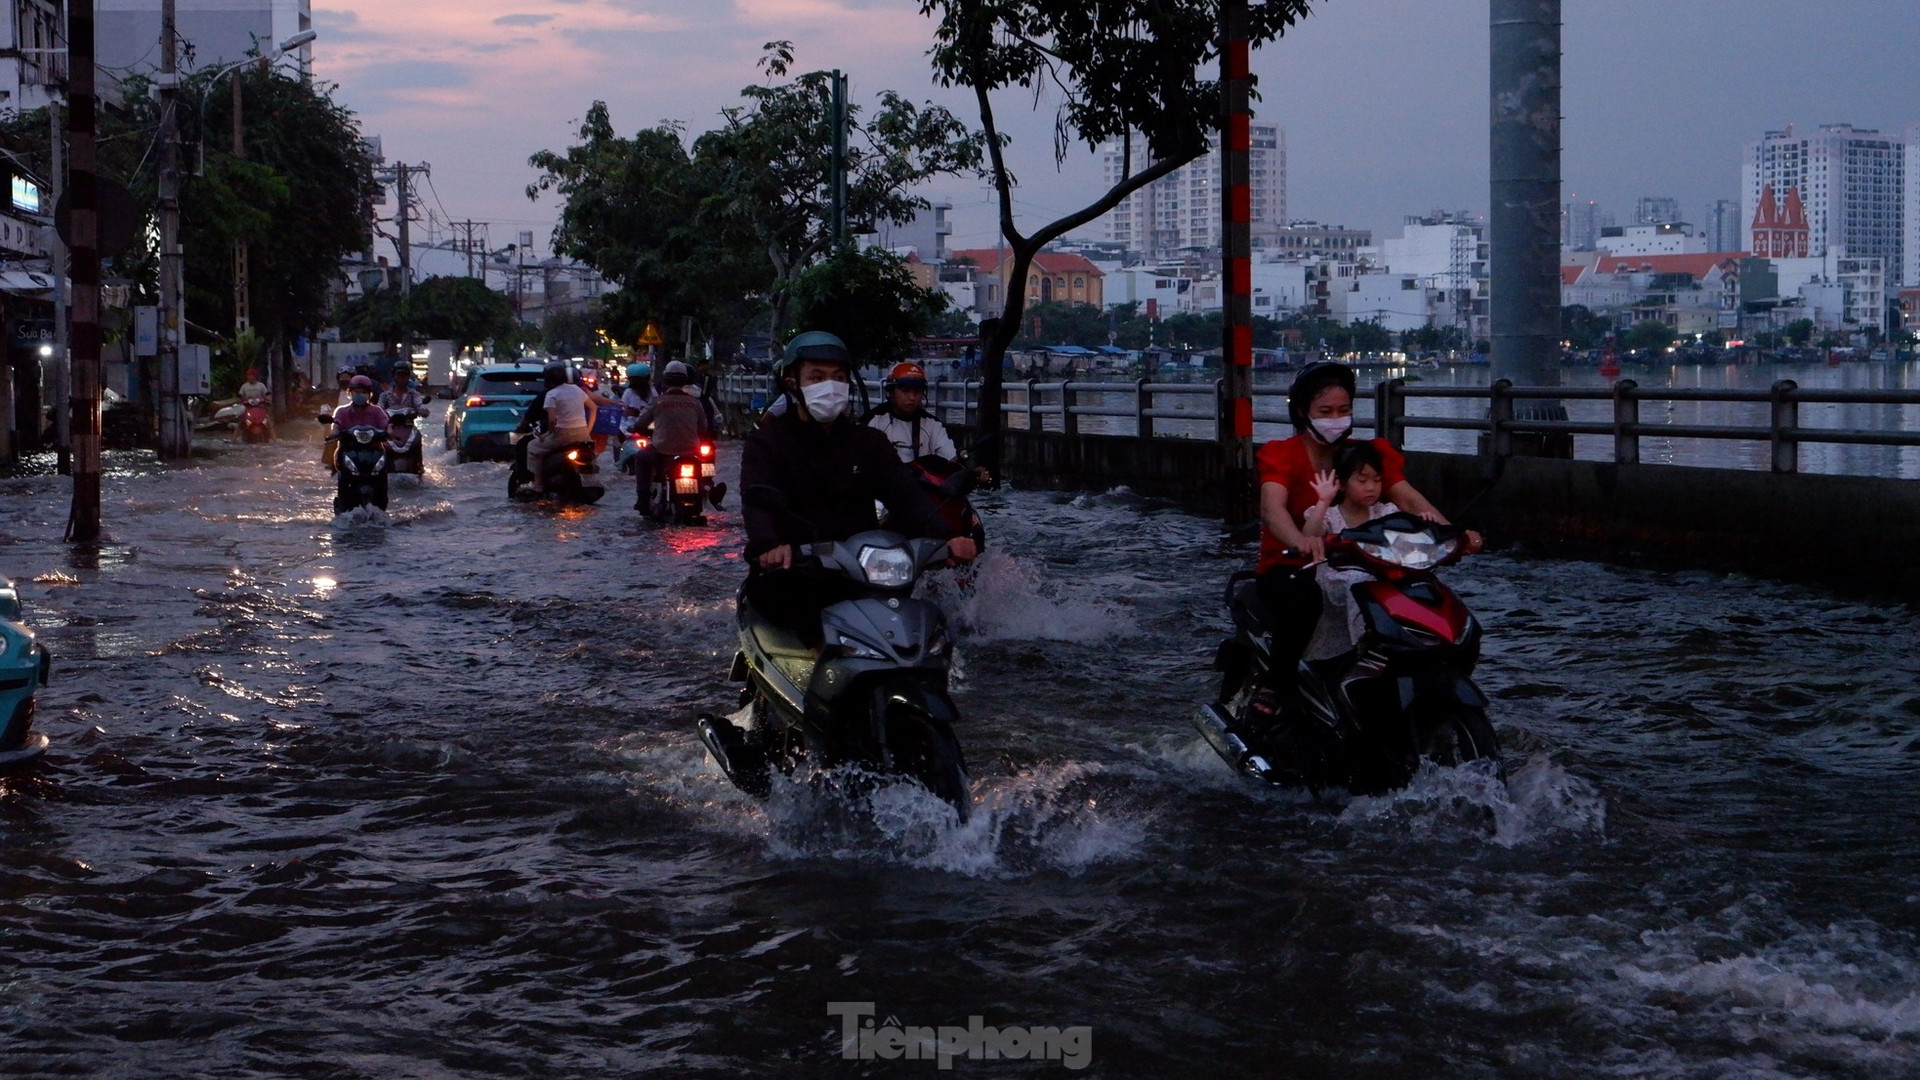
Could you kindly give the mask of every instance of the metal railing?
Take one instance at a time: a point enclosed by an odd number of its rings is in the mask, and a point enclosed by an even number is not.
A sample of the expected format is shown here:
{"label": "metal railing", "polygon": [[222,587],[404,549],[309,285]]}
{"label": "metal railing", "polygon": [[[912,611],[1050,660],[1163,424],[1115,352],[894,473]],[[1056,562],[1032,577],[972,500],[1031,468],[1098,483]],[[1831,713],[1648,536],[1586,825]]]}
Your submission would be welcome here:
{"label": "metal railing", "polygon": [[[1494,456],[1511,456],[1516,435],[1611,436],[1614,462],[1640,464],[1643,437],[1741,441],[1767,444],[1773,473],[1798,473],[1802,444],[1920,447],[1920,390],[1808,389],[1784,379],[1765,389],[1642,388],[1632,379],[1619,380],[1611,388],[1521,387],[1501,379],[1486,387],[1415,386],[1395,378],[1378,384],[1372,394],[1373,416],[1355,415],[1355,428],[1375,431],[1396,447],[1404,447],[1408,431],[1418,429],[1479,433]],[[1143,438],[1219,438],[1226,420],[1221,380],[1206,383],[1054,381],[1029,380],[1005,382],[1001,410],[1009,429],[1081,434],[1081,419],[1132,420],[1131,424],[1103,424],[1102,435]],[[1650,402],[1748,403],[1768,406],[1765,425],[1694,424],[1642,421],[1641,405]],[[1916,409],[1913,429],[1859,429],[1803,426],[1801,405],[1885,405]],[[934,380],[928,388],[927,411],[948,423],[975,427],[981,406],[979,381]],[[1523,416],[1516,402],[1612,402],[1611,420],[1545,419]],[[734,375],[721,379],[720,398],[738,409],[758,408],[771,401],[775,390],[770,376]],[[1424,399],[1485,400],[1488,408],[1478,417],[1451,417],[1409,413],[1408,403]],[[1284,387],[1255,386],[1255,422],[1286,423]],[[1173,421],[1187,425],[1189,431],[1170,431]],[[1191,429],[1198,423],[1208,432],[1197,436]]]}

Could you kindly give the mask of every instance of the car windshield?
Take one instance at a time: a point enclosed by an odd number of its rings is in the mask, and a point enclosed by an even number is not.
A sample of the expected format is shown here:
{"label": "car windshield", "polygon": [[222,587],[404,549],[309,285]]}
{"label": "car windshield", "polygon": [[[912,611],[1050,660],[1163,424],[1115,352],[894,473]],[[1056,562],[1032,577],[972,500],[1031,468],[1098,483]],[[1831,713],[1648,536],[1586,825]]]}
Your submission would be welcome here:
{"label": "car windshield", "polygon": [[475,392],[486,393],[535,395],[544,389],[543,373],[538,370],[526,371],[489,371],[477,373],[473,388]]}

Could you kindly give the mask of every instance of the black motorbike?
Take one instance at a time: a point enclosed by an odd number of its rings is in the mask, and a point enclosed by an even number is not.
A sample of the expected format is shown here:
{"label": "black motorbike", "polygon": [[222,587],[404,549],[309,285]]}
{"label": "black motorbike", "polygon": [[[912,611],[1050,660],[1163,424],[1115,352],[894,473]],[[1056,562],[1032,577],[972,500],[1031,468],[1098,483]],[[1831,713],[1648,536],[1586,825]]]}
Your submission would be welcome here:
{"label": "black motorbike", "polygon": [[424,409],[400,408],[390,411],[386,443],[387,471],[391,474],[409,474],[418,476],[423,474],[423,449],[421,437],[415,421],[426,413]]}
{"label": "black motorbike", "polygon": [[[329,436],[337,444],[332,461],[337,484],[333,507],[335,515],[346,513],[363,505],[371,505],[385,511],[389,494],[385,430],[367,425],[360,425],[349,429],[337,437]],[[321,417],[321,423],[331,425],[331,418]]]}
{"label": "black motorbike", "polygon": [[845,540],[797,546],[792,573],[825,573],[853,586],[853,597],[824,607],[820,615],[824,641],[818,654],[792,632],[773,623],[753,606],[744,587],[737,605],[739,643],[730,678],[745,683],[741,703],[751,707],[751,726],[744,729],[726,717],[706,713],[696,724],[702,741],[728,778],[743,790],[762,798],[769,793],[772,768],[790,774],[807,761],[821,768],[854,763],[870,775],[909,777],[952,806],[963,823],[970,814],[970,791],[963,756],[953,730],[960,716],[947,691],[953,637],[938,605],[911,595],[922,573],[946,563],[946,543],[871,530]]}
{"label": "black motorbike", "polygon": [[[716,447],[712,441],[703,439],[695,451],[669,457],[662,455],[654,458],[655,468],[652,477],[636,477],[641,512],[652,520],[677,524],[706,524],[704,509],[708,505],[720,510],[727,490],[726,484],[714,482],[717,470]],[[646,450],[649,444],[647,436],[640,435],[636,449]]]}
{"label": "black motorbike", "polygon": [[508,478],[508,497],[526,502],[546,497],[585,506],[596,503],[605,495],[605,487],[600,483],[595,448],[591,440],[569,444],[546,456],[541,484],[544,491],[535,491],[529,486],[534,478],[530,467],[528,450],[535,435],[529,432],[515,443],[513,461]]}
{"label": "black motorbike", "polygon": [[1465,553],[1465,530],[1396,512],[1327,538],[1325,556],[1330,567],[1364,570],[1370,578],[1351,587],[1364,627],[1355,649],[1334,658],[1299,662],[1293,695],[1283,699],[1273,723],[1258,723],[1248,708],[1259,688],[1270,684],[1270,618],[1249,571],[1233,574],[1225,595],[1236,633],[1218,646],[1213,667],[1223,673],[1217,701],[1201,706],[1196,725],[1225,761],[1248,776],[1278,785],[1372,793],[1405,786],[1425,758],[1445,766],[1501,756],[1487,713],[1488,700],[1471,678],[1481,647],[1482,628],[1465,604],[1433,574]]}

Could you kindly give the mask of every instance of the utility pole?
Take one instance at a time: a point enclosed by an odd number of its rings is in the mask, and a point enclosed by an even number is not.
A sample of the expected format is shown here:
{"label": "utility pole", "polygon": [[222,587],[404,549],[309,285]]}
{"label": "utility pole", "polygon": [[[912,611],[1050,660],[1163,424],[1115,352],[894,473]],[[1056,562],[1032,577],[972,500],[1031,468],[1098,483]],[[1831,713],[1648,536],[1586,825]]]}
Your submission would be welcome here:
{"label": "utility pole", "polygon": [[[54,280],[55,317],[53,331],[55,355],[53,387],[49,396],[54,406],[57,474],[70,475],[72,471],[72,438],[70,408],[67,403],[72,393],[72,376],[67,325],[68,305],[68,257],[67,246],[56,230],[49,230],[52,275]],[[64,189],[65,156],[62,100],[49,100],[51,158],[49,179],[54,206],[58,205]]]}
{"label": "utility pole", "polygon": [[467,277],[472,278],[476,276],[475,270],[478,256],[482,250],[483,244],[476,244],[475,231],[482,223],[467,220],[460,222],[450,222],[452,226],[460,228],[464,231],[463,249],[467,255]]}
{"label": "utility pole", "polygon": [[848,109],[848,77],[836,68],[832,73],[831,120],[833,125],[832,138],[831,213],[832,245],[836,252],[845,244],[847,231]]}
{"label": "utility pole", "polygon": [[[251,328],[250,311],[249,246],[245,238],[236,238],[233,249],[233,295],[235,336]],[[244,67],[231,74],[232,106],[232,144],[234,157],[238,160],[245,160],[242,83],[245,71]]]}
{"label": "utility pole", "polygon": [[1258,500],[1253,443],[1252,372],[1251,122],[1252,118],[1248,0],[1223,0],[1221,7],[1222,162],[1224,195],[1222,202],[1223,275],[1226,288],[1223,316],[1223,412],[1220,436],[1225,459],[1225,494],[1226,524],[1232,528],[1258,519]]}
{"label": "utility pole", "polygon": [[[1490,0],[1491,32],[1490,214],[1492,377],[1527,386],[1559,386],[1558,344],[1560,329],[1559,218],[1560,180],[1561,0]],[[1566,420],[1566,411],[1561,401],[1535,399],[1514,402],[1515,420]],[[1515,440],[1532,453],[1566,457],[1573,455],[1571,435],[1528,435]],[[1496,454],[1505,441],[1497,431],[1492,440]]]}
{"label": "utility pole", "polygon": [[161,119],[161,154],[159,184],[160,226],[159,398],[158,402],[159,456],[164,459],[185,457],[189,451],[189,439],[180,397],[180,355],[186,323],[183,290],[183,252],[180,242],[178,87],[176,17],[176,0],[162,0],[161,41],[161,70],[158,82]]}
{"label": "utility pole", "polygon": [[394,221],[397,227],[396,245],[401,274],[400,287],[403,316],[402,321],[401,360],[410,364],[412,359],[411,326],[405,314],[405,304],[410,296],[412,271],[410,225],[414,201],[411,188],[413,177],[420,175],[430,175],[430,165],[426,163],[416,166],[397,162],[392,168],[376,174],[376,180],[394,185],[397,207]]}
{"label": "utility pole", "polygon": [[98,181],[96,171],[95,15],[93,3],[68,4],[69,78],[72,137],[68,241],[73,289],[72,342],[73,380],[70,419],[74,450],[72,500],[66,538],[73,543],[96,544],[101,538],[100,491],[101,448],[99,287],[100,263],[97,234]]}

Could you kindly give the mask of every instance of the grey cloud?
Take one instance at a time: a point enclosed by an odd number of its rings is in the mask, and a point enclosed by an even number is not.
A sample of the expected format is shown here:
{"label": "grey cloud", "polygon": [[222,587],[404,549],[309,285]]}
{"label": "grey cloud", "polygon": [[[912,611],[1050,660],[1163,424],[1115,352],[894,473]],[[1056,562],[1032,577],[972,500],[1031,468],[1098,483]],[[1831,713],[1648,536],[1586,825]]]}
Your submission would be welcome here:
{"label": "grey cloud", "polygon": [[459,64],[431,61],[394,61],[370,65],[357,71],[353,78],[354,88],[382,91],[425,89],[440,89],[464,86],[472,81],[472,73]]}
{"label": "grey cloud", "polygon": [[557,16],[550,14],[512,14],[499,17],[492,21],[494,26],[509,27],[515,27],[536,26],[553,21]]}

